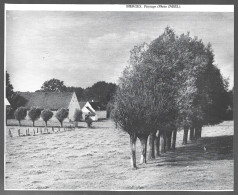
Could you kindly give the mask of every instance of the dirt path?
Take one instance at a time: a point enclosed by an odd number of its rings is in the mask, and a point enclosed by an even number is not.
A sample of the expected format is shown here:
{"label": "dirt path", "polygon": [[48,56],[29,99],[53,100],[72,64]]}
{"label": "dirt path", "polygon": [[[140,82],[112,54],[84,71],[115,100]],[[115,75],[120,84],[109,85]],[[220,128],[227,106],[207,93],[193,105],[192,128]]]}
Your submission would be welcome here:
{"label": "dirt path", "polygon": [[[5,189],[46,189],[91,190],[233,190],[234,163],[233,158],[233,122],[228,122],[218,126],[204,128],[202,136],[204,137],[196,143],[190,143],[185,146],[181,146],[182,132],[178,132],[177,148],[175,152],[168,152],[157,159],[149,162],[145,165],[139,165],[139,170],[132,170],[130,166],[130,157],[129,136],[120,130],[115,128],[111,121],[93,123],[94,128],[90,129],[84,128],[79,128],[74,131],[60,132],[52,134],[39,134],[35,136],[17,137],[17,128],[12,129],[14,137],[6,136],[5,175]],[[137,144],[137,161],[139,161],[140,149],[139,141]],[[202,148],[206,146],[206,151]]]}

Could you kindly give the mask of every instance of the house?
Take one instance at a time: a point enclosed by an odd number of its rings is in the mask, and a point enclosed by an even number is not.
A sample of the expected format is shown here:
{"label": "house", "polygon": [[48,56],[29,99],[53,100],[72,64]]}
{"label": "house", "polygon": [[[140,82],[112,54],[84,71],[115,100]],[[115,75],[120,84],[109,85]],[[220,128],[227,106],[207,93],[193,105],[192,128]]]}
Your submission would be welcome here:
{"label": "house", "polygon": [[89,102],[92,107],[95,111],[96,115],[97,115],[98,119],[103,119],[107,118],[106,107],[107,106],[103,103],[101,102],[97,102],[91,101],[93,102]]}
{"label": "house", "polygon": [[7,98],[5,98],[5,105],[6,107],[11,106]]}
{"label": "house", "polygon": [[26,107],[28,111],[27,111],[28,113],[31,107],[36,107],[42,109],[40,110],[46,109],[50,109],[54,114],[52,118],[52,119],[56,119],[54,116],[58,109],[63,108],[67,108],[69,113],[68,117],[69,122],[70,121],[74,121],[73,117],[76,109],[80,109],[80,106],[76,95],[75,92],[21,92],[17,93],[25,100],[24,106]]}
{"label": "house", "polygon": [[82,110],[83,114],[83,120],[85,119],[85,115],[90,114],[91,117],[93,121],[97,121],[98,120],[98,116],[97,116],[96,112],[92,106],[89,102],[79,102],[80,108]]}

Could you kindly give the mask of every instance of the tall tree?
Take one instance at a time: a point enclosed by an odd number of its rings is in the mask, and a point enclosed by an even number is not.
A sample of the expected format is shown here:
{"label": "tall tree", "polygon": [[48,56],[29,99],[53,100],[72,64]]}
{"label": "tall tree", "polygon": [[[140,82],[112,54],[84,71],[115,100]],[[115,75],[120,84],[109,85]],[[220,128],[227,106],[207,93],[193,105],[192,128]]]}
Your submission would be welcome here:
{"label": "tall tree", "polygon": [[48,92],[65,92],[67,88],[66,87],[64,84],[64,81],[61,81],[57,79],[52,78],[54,79],[51,79],[47,81],[45,81],[41,87],[41,91]]}
{"label": "tall tree", "polygon": [[12,84],[11,84],[10,80],[10,76],[8,72],[6,72],[6,97],[11,104],[12,97],[14,93]]}
{"label": "tall tree", "polygon": [[[119,85],[115,97],[115,102],[112,114],[114,120],[118,123],[120,127],[130,135],[130,139],[132,155],[132,166],[136,168],[135,145],[137,137],[138,137],[141,143],[142,156],[141,157],[141,162],[146,163],[147,140],[150,133],[155,132],[158,128],[162,128],[166,122],[170,122],[175,101],[174,100],[176,82],[173,79],[173,72],[169,65],[169,61],[160,55],[156,55],[154,51],[155,47],[151,47],[146,44],[143,44],[139,46],[135,46],[131,53],[130,64],[124,71],[122,76],[119,81]],[[165,38],[170,38],[169,35]]]}

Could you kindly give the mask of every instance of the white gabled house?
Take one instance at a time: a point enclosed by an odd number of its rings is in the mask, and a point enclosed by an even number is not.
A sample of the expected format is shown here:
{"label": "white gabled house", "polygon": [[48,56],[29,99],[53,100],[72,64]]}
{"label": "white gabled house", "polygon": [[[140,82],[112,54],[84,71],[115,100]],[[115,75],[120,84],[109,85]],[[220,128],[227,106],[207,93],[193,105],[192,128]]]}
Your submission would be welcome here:
{"label": "white gabled house", "polygon": [[97,121],[98,119],[98,117],[95,110],[93,108],[89,102],[79,102],[80,108],[82,110],[83,114],[83,120],[85,119],[85,115],[90,114],[91,117],[93,121]]}

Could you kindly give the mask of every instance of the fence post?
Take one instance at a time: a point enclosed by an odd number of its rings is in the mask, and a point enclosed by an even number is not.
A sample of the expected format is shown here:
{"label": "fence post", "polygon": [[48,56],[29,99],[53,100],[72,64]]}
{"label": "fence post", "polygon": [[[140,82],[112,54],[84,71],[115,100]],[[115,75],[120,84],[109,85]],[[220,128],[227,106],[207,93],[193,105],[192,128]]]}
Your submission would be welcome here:
{"label": "fence post", "polygon": [[10,128],[9,131],[9,136],[12,137],[12,134]]}

